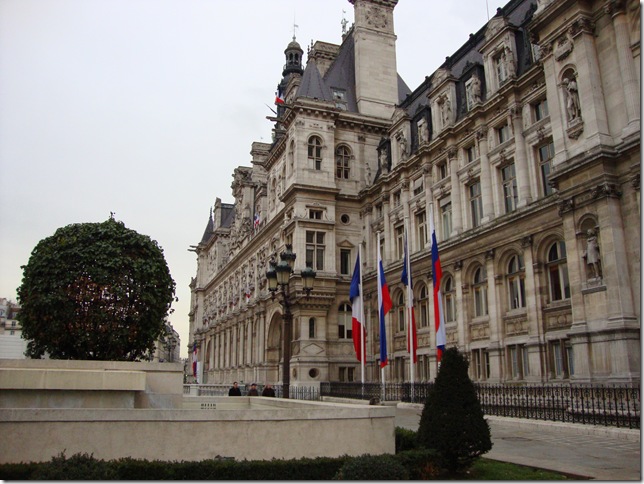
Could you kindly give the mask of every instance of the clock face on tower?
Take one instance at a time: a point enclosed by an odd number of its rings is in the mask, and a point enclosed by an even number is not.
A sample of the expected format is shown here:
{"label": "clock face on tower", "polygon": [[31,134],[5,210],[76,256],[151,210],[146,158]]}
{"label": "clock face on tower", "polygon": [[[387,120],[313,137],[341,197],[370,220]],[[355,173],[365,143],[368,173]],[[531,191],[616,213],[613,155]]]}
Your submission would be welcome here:
{"label": "clock face on tower", "polygon": [[366,18],[367,24],[376,28],[385,28],[388,26],[387,15],[385,11],[379,6],[372,5],[367,7],[366,14]]}

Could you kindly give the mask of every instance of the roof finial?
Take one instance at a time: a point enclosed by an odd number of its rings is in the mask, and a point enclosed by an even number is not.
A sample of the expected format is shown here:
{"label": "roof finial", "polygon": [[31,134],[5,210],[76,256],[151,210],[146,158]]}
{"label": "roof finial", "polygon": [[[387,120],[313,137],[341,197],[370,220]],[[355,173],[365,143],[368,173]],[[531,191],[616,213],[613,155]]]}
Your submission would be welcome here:
{"label": "roof finial", "polygon": [[347,32],[347,26],[348,22],[345,17],[346,11],[344,10],[342,10],[342,18],[341,22],[342,30],[342,35],[344,36]]}
{"label": "roof finial", "polygon": [[295,23],[295,14],[294,14],[293,31],[293,41],[296,41],[296,29],[300,27]]}

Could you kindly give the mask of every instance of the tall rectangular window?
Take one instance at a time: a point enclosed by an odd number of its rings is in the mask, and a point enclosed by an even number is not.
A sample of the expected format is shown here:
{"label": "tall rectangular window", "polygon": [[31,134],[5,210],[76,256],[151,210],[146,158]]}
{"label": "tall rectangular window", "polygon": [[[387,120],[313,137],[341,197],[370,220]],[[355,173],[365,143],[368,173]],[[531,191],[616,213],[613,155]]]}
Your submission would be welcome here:
{"label": "tall rectangular window", "polygon": [[474,145],[470,145],[464,149],[465,161],[467,164],[475,160],[475,147]]}
{"label": "tall rectangular window", "polygon": [[512,379],[524,379],[529,374],[528,359],[528,353],[525,345],[521,344],[519,345],[510,345],[507,347],[508,361],[508,368]]}
{"label": "tall rectangular window", "polygon": [[543,99],[533,104],[533,110],[535,122],[539,121],[550,115],[549,114],[547,99]]}
{"label": "tall rectangular window", "polygon": [[451,198],[447,196],[439,201],[440,205],[442,236],[441,240],[446,240],[450,235],[452,231],[452,211]]}
{"label": "tall rectangular window", "polygon": [[396,251],[396,259],[402,259],[404,254],[403,250],[404,250],[404,226],[400,226],[395,228]]}
{"label": "tall rectangular window", "polygon": [[499,145],[509,140],[510,138],[510,131],[509,126],[506,122],[506,124],[499,126],[496,130],[498,143]]}
{"label": "tall rectangular window", "polygon": [[351,249],[340,249],[340,273],[343,275],[351,275]]}
{"label": "tall rectangular window", "polygon": [[399,190],[393,194],[393,203],[394,207],[396,207],[400,206],[401,202],[401,191]]}
{"label": "tall rectangular window", "polygon": [[413,195],[416,196],[422,194],[424,190],[423,178],[422,176],[414,180],[413,185]]}
{"label": "tall rectangular window", "polygon": [[540,167],[542,190],[544,196],[552,195],[554,189],[550,186],[549,181],[550,175],[552,171],[552,164],[554,156],[554,145],[551,139],[549,142],[543,145],[538,148],[538,155]]}
{"label": "tall rectangular window", "polygon": [[416,228],[417,232],[417,239],[418,249],[421,250],[425,248],[428,240],[427,237],[427,229],[426,212],[422,211],[415,215]]}
{"label": "tall rectangular window", "polygon": [[483,215],[483,211],[481,191],[481,186],[480,182],[476,182],[469,186],[470,210],[471,214],[472,228],[480,226]]}
{"label": "tall rectangular window", "polygon": [[324,270],[324,259],[325,249],[324,240],[325,234],[324,232],[306,231],[306,266],[314,269],[315,270]]}
{"label": "tall rectangular window", "polygon": [[503,193],[506,213],[510,213],[516,210],[518,198],[516,177],[515,172],[515,164],[511,164],[501,168],[503,188]]}

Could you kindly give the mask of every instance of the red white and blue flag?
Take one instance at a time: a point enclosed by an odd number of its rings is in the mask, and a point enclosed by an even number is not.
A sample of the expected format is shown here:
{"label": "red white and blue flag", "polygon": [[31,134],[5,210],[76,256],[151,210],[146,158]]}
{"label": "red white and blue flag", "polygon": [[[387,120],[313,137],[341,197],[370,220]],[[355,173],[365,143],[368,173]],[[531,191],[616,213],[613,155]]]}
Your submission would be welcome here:
{"label": "red white and blue flag", "polygon": [[377,259],[378,271],[377,275],[378,289],[379,326],[380,328],[380,367],[383,368],[388,364],[386,331],[385,320],[385,316],[390,310],[392,306],[391,298],[385,278],[380,251],[380,246],[378,242]]}
{"label": "red white and blue flag", "polygon": [[364,323],[362,320],[362,308],[361,285],[361,274],[360,257],[358,253],[351,283],[349,296],[352,304],[352,334],[354,347],[358,361],[362,362],[363,349],[366,347],[366,331]]}
{"label": "red white and blue flag", "polygon": [[413,285],[412,281],[411,272],[407,234],[405,229],[404,238],[404,253],[403,268],[401,278],[401,282],[407,287],[406,310],[407,332],[407,348],[413,363],[417,363],[417,333],[414,309]]}
{"label": "red white and blue flag", "polygon": [[277,91],[276,93],[275,104],[281,105],[285,103],[283,96],[281,96]]}
{"label": "red white and blue flag", "polygon": [[253,225],[254,225],[254,228],[256,231],[260,224],[260,218],[258,213],[255,213]]}
{"label": "red white and blue flag", "polygon": [[440,363],[446,342],[446,337],[444,315],[443,309],[441,287],[442,271],[439,256],[438,247],[433,217],[433,210],[430,210],[430,222],[432,263],[433,294],[437,352],[437,361]]}
{"label": "red white and blue flag", "polygon": [[198,358],[197,351],[197,346],[196,342],[194,342],[193,347],[193,363],[192,361],[193,375],[195,377],[197,377],[197,356]]}

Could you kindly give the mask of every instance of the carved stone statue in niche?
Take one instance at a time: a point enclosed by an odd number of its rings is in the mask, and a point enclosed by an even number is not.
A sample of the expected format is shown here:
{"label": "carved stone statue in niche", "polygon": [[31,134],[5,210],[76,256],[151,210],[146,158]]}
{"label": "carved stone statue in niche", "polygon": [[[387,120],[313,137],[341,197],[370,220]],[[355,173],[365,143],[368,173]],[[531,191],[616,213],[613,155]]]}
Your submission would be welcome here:
{"label": "carved stone statue in niche", "polygon": [[427,122],[425,118],[423,117],[417,122],[418,136],[418,141],[419,145],[420,145],[428,141],[428,133]]}
{"label": "carved stone statue in niche", "polygon": [[517,72],[516,71],[516,63],[514,55],[511,48],[506,45],[505,47],[503,56],[505,60],[508,76],[512,78],[516,77]]}
{"label": "carved stone statue in niche", "polygon": [[473,103],[476,104],[481,102],[481,82],[477,74],[475,72],[472,76],[471,88],[472,100]]}
{"label": "carved stone statue in niche", "polygon": [[442,97],[442,101],[440,104],[442,126],[448,126],[451,115],[451,103],[448,97],[446,95]]}
{"label": "carved stone statue in niche", "polygon": [[381,149],[381,150],[379,154],[379,165],[381,174],[387,174],[389,173],[388,162],[387,157],[388,159],[388,151],[386,146]]}
{"label": "carved stone statue in niche", "polygon": [[586,261],[591,277],[589,278],[601,278],[600,259],[600,252],[596,232],[592,229],[588,229],[586,235],[586,249],[583,255]]}
{"label": "carved stone statue in niche", "polygon": [[398,136],[397,137],[399,144],[400,154],[400,158],[401,160],[405,160],[408,156],[408,143],[404,133],[400,132]]}
{"label": "carved stone statue in niche", "polygon": [[566,103],[566,107],[568,122],[573,122],[576,120],[581,118],[581,111],[580,107],[578,90],[576,81],[574,77],[564,78],[563,83],[565,91]]}

